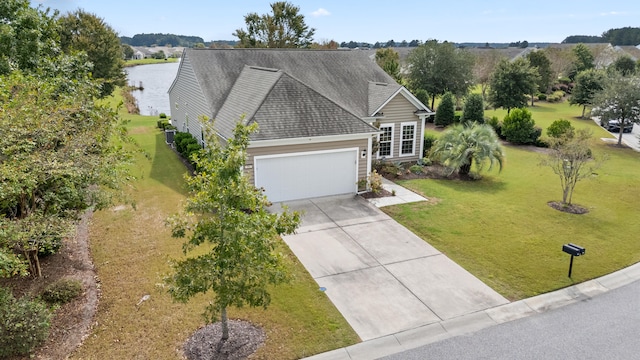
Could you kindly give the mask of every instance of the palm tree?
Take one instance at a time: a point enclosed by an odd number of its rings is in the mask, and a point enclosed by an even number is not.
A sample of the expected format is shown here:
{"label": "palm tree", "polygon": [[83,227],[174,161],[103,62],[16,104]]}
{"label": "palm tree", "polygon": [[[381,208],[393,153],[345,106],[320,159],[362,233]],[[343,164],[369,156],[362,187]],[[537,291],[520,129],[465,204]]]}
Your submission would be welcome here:
{"label": "palm tree", "polygon": [[445,131],[436,141],[431,151],[431,159],[439,162],[450,169],[450,174],[456,171],[461,175],[468,175],[474,162],[478,173],[480,173],[488,159],[489,165],[488,170],[491,170],[494,165],[498,164],[501,171],[506,159],[503,149],[496,134],[491,126],[487,124],[480,124],[473,122],[464,125],[460,124],[452,126],[449,130]]}

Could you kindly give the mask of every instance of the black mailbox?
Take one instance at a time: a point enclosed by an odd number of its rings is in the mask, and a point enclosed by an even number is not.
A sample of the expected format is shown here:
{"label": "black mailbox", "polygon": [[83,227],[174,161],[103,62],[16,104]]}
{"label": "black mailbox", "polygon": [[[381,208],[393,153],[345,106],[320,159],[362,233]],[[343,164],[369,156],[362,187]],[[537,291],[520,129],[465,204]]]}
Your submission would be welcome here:
{"label": "black mailbox", "polygon": [[567,244],[564,244],[562,248],[563,252],[567,253],[573,256],[580,256],[585,254],[585,248],[582,247],[571,243]]}

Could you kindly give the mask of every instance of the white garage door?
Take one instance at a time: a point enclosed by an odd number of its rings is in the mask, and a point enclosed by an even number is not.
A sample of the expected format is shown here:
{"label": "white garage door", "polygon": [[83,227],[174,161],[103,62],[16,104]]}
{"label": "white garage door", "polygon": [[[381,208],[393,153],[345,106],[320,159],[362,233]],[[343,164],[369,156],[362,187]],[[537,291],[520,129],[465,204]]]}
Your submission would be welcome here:
{"label": "white garage door", "polygon": [[357,189],[357,170],[358,148],[345,149],[266,156],[259,156],[254,158],[254,167],[255,183],[257,187],[263,187],[269,200],[274,202],[351,193],[355,193]]}

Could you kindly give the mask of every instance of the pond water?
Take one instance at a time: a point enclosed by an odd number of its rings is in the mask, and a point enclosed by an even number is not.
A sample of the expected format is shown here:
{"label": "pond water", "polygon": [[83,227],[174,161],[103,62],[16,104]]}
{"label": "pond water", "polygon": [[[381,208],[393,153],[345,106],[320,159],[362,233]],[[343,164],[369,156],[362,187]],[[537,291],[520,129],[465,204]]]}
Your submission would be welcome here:
{"label": "pond water", "polygon": [[138,103],[141,115],[157,115],[160,113],[164,113],[170,116],[170,103],[168,91],[177,73],[179,66],[179,62],[170,62],[168,63],[141,65],[124,68],[127,75],[129,85],[136,86],[142,85],[143,90],[136,90],[132,92]]}

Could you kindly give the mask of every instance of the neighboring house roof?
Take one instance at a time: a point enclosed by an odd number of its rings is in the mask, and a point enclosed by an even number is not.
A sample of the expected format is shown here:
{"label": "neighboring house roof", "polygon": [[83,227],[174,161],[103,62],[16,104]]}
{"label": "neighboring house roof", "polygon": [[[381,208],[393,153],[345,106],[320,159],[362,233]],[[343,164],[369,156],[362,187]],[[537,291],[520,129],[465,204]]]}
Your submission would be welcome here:
{"label": "neighboring house roof", "polygon": [[[252,140],[261,140],[369,133],[378,131],[363,120],[384,104],[402,88],[363,51],[307,50],[283,49],[185,49],[184,56],[190,63],[197,81],[211,107],[211,115],[216,121],[216,128],[220,135],[229,138],[240,114],[245,114],[245,123],[258,122],[260,131],[252,136]],[[431,111],[419,102],[414,102],[418,110]]]}
{"label": "neighboring house roof", "polygon": [[636,61],[640,60],[640,48],[639,48],[635,46],[616,46],[615,49],[622,53],[627,55],[633,59],[635,61]]}
{"label": "neighboring house roof", "polygon": [[484,47],[480,48],[464,48],[473,54],[478,55],[486,53],[495,52],[506,58],[510,60],[514,60],[518,58],[523,57],[532,51],[536,51],[536,47],[519,48],[515,47],[499,48],[487,48]]}

